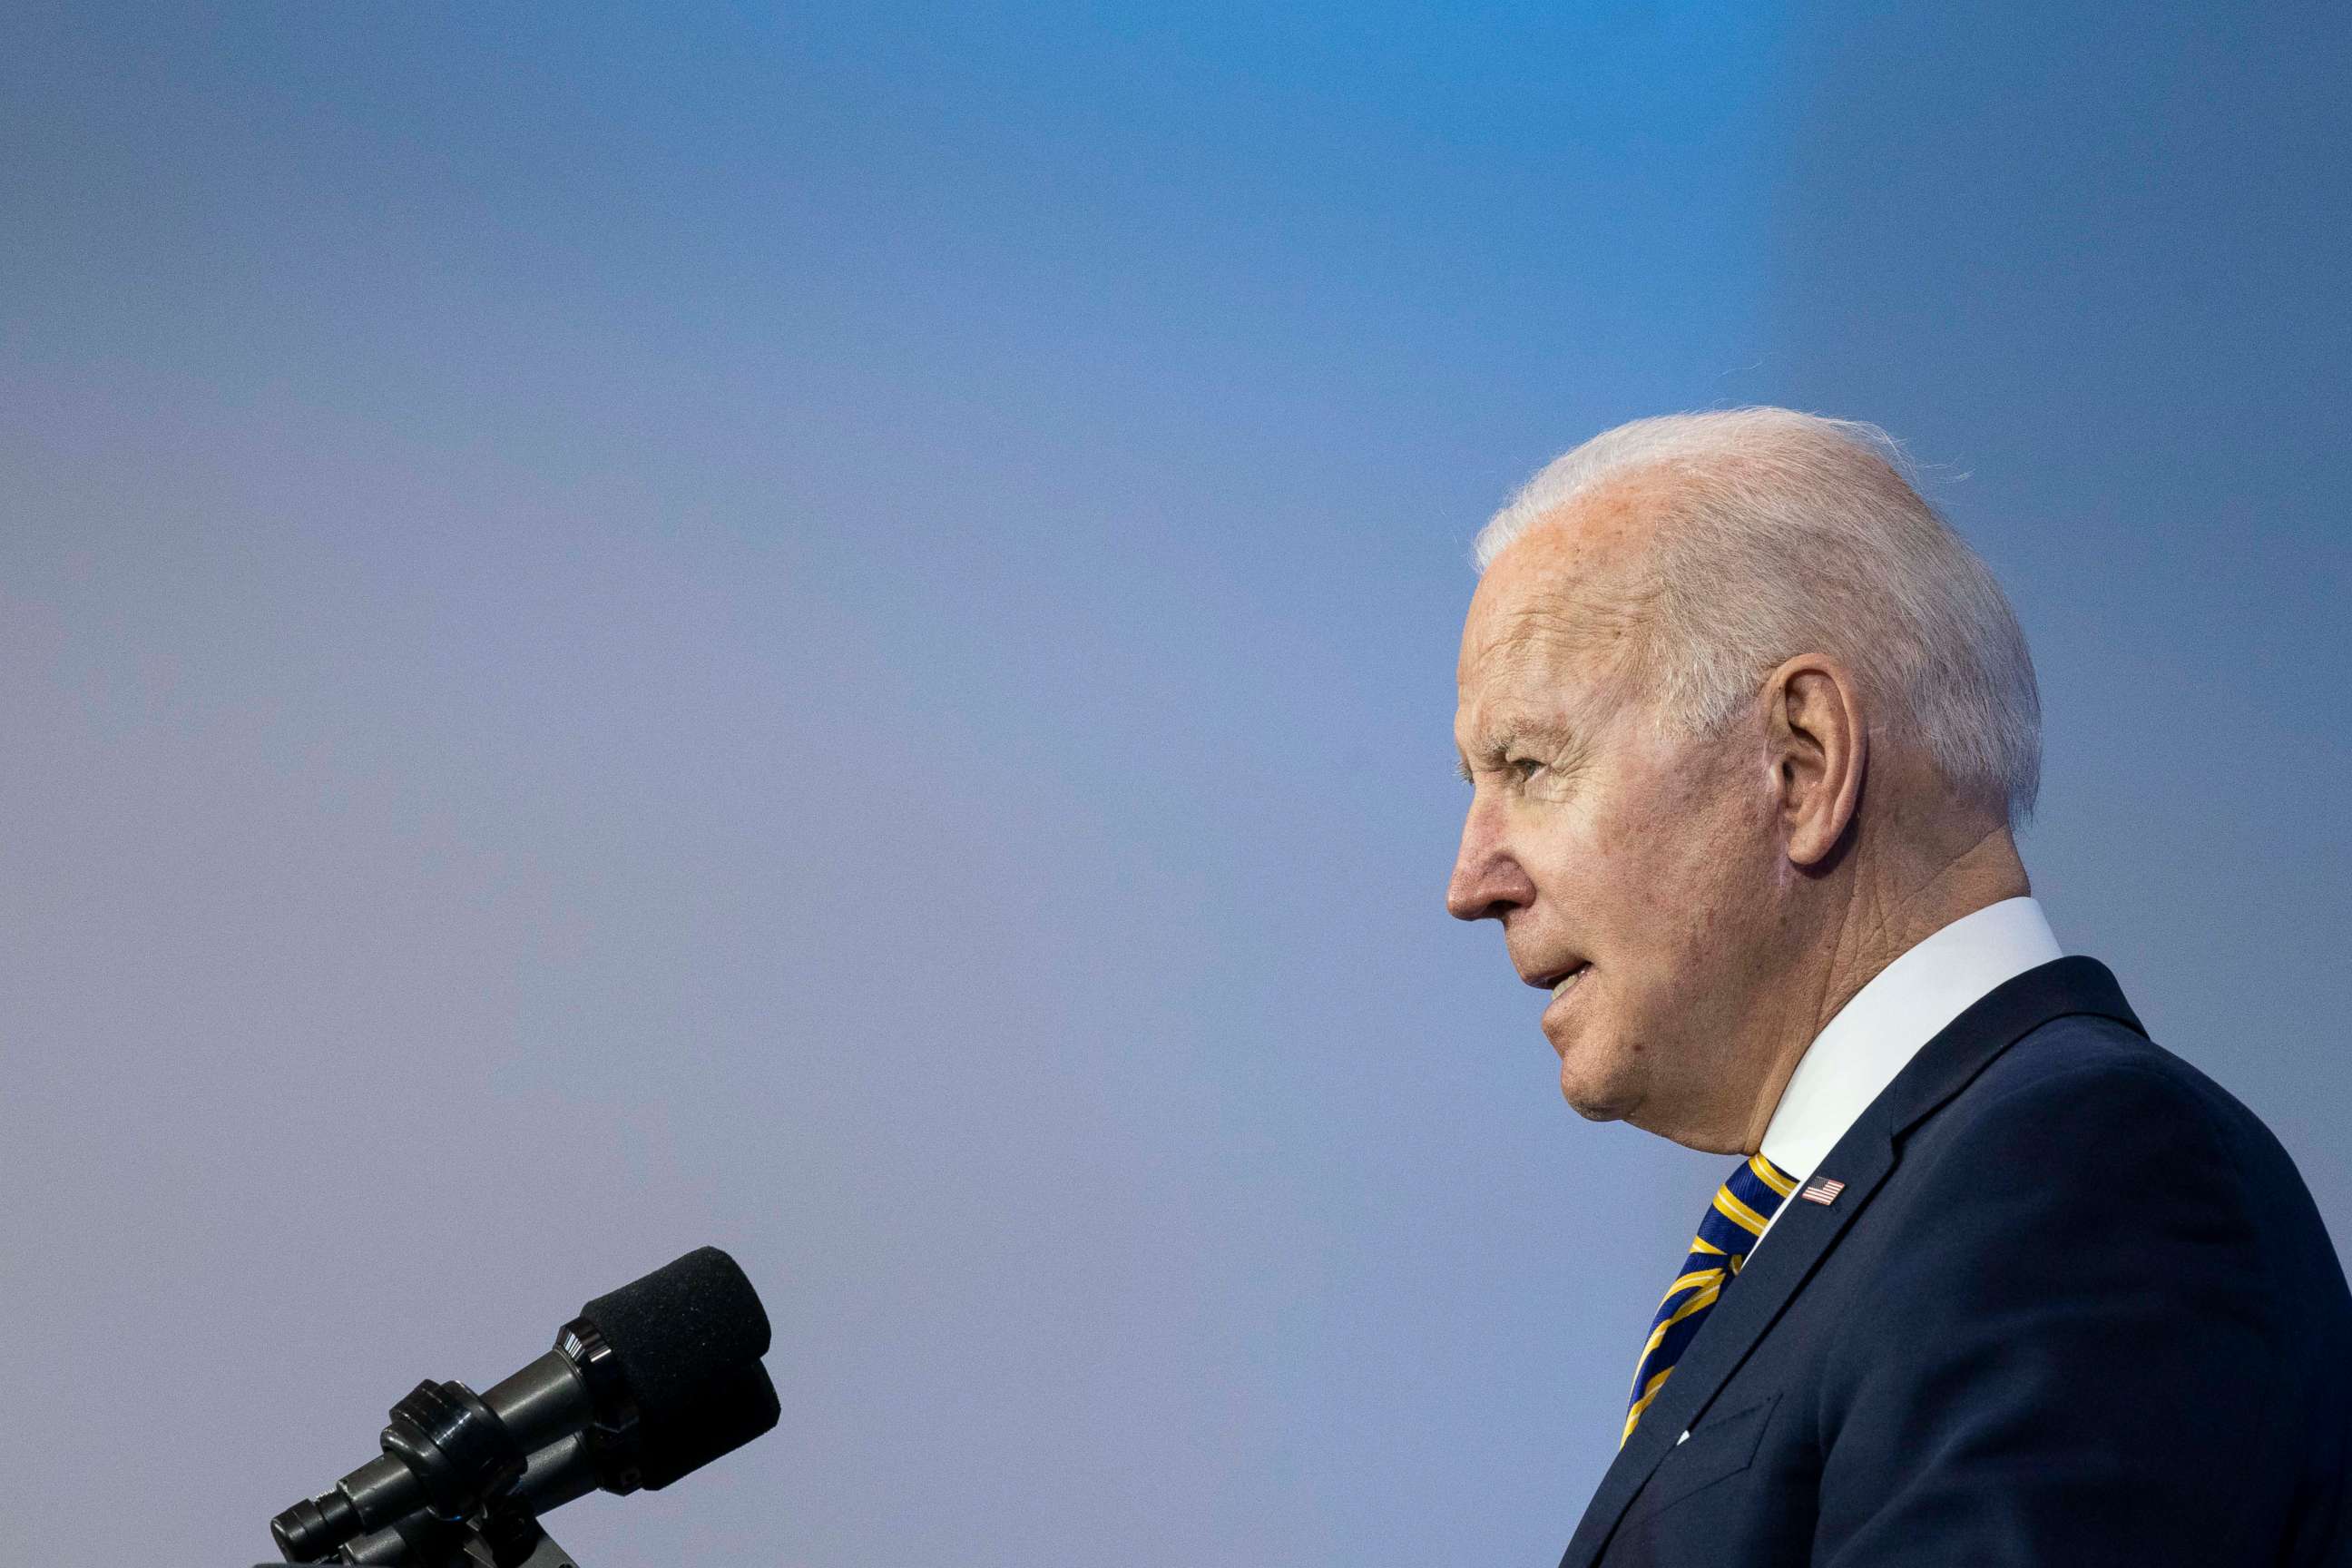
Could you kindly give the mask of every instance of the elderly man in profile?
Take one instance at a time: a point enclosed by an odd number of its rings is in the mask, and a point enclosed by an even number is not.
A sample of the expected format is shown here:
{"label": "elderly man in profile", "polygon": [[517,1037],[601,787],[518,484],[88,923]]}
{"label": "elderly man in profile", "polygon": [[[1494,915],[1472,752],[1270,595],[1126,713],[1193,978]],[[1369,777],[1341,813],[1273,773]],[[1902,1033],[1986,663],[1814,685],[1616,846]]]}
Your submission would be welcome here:
{"label": "elderly man in profile", "polygon": [[1496,919],[1519,977],[1553,994],[1541,1019],[1573,1108],[1737,1161],[1645,1331],[1623,1325],[1634,1374],[1614,1457],[1562,1564],[2194,1565],[2352,1563],[2352,1298],[2321,1220],[2287,1155],[2251,1111],[2147,1037],[2106,967],[2060,954],[2012,838],[2038,784],[2039,698],[2022,633],[1991,574],[1905,480],[1892,443],[1872,427],[1768,408],[1644,419],[1601,435],[1544,468],[1484,531],[1458,667],[1456,739],[1473,791],[1447,902],[1460,919]]}

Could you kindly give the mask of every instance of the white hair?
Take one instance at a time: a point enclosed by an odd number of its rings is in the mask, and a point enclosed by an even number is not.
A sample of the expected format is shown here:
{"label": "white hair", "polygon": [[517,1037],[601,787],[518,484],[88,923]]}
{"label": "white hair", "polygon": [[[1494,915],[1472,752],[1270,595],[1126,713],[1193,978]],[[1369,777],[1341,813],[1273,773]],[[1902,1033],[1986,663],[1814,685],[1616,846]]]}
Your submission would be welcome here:
{"label": "white hair", "polygon": [[1659,722],[1698,736],[1717,735],[1754,699],[1763,677],[1787,658],[1808,650],[1838,656],[1854,670],[1894,737],[1923,747],[1948,785],[2015,826],[2031,813],[2039,784],[2041,721],[2037,684],[2021,627],[1989,568],[1916,492],[1901,447],[1879,427],[1767,406],[1642,418],[1601,434],[1541,468],[1478,533],[1473,553],[1479,573],[1525,531],[1605,484],[1648,472],[1670,479],[1672,523],[1658,531],[1632,619],[1629,657],[1660,696]]}

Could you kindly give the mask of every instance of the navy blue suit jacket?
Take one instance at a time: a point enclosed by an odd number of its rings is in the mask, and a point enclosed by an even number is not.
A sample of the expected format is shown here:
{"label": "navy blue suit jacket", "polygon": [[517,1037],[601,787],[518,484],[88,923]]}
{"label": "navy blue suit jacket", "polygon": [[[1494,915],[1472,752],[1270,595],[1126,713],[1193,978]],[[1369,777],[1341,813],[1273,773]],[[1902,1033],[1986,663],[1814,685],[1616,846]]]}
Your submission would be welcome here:
{"label": "navy blue suit jacket", "polygon": [[1727,1289],[1600,1485],[1561,1567],[1952,1566],[2352,1564],[2352,1297],[2321,1219],[2288,1156],[2252,1112],[2188,1064],[2150,1042],[2104,965],[2072,956],[2033,969],[1990,992],[1924,1047],[1812,1173],[1847,1184],[1828,1206],[1790,1196],[1752,1262]]}

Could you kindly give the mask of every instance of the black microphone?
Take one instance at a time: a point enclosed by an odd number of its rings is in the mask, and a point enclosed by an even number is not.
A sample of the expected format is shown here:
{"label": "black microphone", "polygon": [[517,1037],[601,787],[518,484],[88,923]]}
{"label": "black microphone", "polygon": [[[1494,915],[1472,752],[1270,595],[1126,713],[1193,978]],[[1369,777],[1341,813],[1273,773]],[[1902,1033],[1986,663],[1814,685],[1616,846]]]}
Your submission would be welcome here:
{"label": "black microphone", "polygon": [[557,1334],[555,1348],[478,1395],[463,1383],[425,1381],[392,1409],[381,1456],[347,1474],[332,1490],[287,1510],[271,1521],[271,1534],[289,1563],[406,1563],[435,1540],[490,1510],[529,1519],[598,1488],[618,1494],[661,1488],[774,1427],[780,1403],[760,1358],[771,1345],[770,1323],[754,1289],[730,1256],[707,1246],[586,1304]]}

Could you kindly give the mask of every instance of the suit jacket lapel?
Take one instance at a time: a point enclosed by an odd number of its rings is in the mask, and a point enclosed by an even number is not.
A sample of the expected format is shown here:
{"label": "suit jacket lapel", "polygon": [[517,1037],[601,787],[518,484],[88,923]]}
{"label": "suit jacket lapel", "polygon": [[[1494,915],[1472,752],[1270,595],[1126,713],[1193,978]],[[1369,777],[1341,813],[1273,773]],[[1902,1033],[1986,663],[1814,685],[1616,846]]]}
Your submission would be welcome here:
{"label": "suit jacket lapel", "polygon": [[1590,1568],[1643,1484],[1770,1328],[1895,1165],[1901,1136],[1958,1092],[2013,1042],[2053,1018],[2080,1012],[2105,1015],[2141,1030],[2110,973],[2094,959],[2068,956],[2015,976],[1978,1001],[1925,1045],[1811,1175],[1837,1178],[1846,1184],[1831,1205],[1788,1199],[1772,1227],[1770,1246],[1760,1247],[1717,1303],[1601,1480],[1562,1559],[1561,1568]]}

